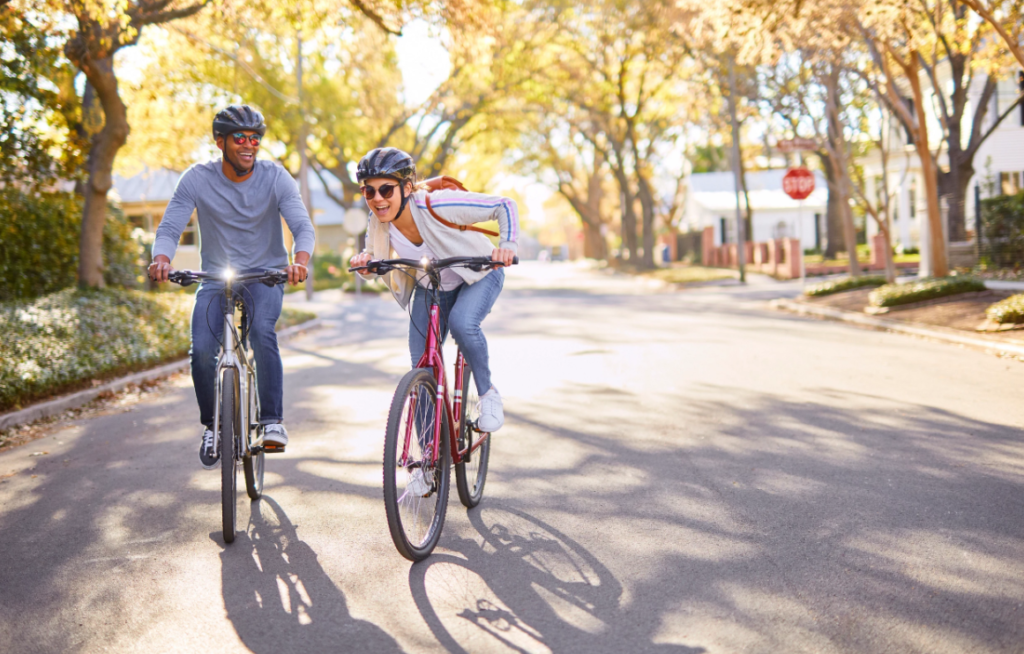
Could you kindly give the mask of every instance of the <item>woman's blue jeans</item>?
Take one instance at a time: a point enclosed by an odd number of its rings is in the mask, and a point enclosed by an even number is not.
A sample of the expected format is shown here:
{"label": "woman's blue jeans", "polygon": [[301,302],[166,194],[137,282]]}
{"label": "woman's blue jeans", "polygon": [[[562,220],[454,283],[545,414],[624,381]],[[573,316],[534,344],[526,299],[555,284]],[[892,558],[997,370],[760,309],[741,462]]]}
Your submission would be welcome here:
{"label": "woman's blue jeans", "polygon": [[[479,396],[485,394],[491,387],[488,348],[481,326],[482,321],[490,312],[503,287],[504,271],[499,267],[472,285],[463,284],[451,291],[438,291],[442,345],[449,329],[471,368]],[[418,284],[413,295],[409,337],[409,348],[413,367],[417,364],[425,349],[429,317],[428,292]]]}
{"label": "woman's blue jeans", "polygon": [[[235,292],[243,297],[251,320],[249,338],[257,369],[261,424],[280,423],[283,418],[283,368],[275,329],[275,325],[281,313],[284,290],[282,286],[268,287],[258,281],[235,286]],[[197,293],[191,323],[191,371],[202,424],[212,429],[214,420],[216,385],[216,369],[223,329],[224,301],[223,285],[215,283],[204,283]]]}

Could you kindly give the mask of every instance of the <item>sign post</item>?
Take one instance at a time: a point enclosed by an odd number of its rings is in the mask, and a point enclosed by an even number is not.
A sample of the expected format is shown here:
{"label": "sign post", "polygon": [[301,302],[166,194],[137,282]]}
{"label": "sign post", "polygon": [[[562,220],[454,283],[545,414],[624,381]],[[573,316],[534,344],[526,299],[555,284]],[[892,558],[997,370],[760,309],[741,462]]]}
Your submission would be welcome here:
{"label": "sign post", "polygon": [[797,237],[799,241],[801,286],[806,284],[802,237],[802,210],[804,201],[815,189],[815,179],[813,173],[805,168],[799,167],[789,169],[783,178],[783,189],[785,193],[798,202]]}

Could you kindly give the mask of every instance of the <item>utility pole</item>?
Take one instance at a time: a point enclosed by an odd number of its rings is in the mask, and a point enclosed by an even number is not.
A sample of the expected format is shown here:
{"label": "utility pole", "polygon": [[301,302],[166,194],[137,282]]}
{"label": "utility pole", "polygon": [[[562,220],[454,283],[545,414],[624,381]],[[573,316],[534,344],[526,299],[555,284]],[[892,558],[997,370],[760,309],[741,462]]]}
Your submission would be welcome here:
{"label": "utility pole", "polygon": [[[297,86],[297,93],[301,122],[298,145],[300,158],[299,176],[300,196],[315,228],[309,185],[309,171],[307,147],[307,139],[308,131],[305,119],[303,100],[302,67],[302,43],[301,34],[297,31],[297,60],[296,64]],[[311,251],[308,266],[308,273],[305,283],[305,293],[307,301],[312,300],[314,289],[313,254]]]}
{"label": "utility pole", "polygon": [[734,187],[736,202],[736,226],[737,248],[737,260],[741,284],[745,282],[745,224],[741,210],[741,202],[740,198],[741,192],[740,179],[741,171],[739,138],[740,140],[740,130],[737,116],[736,101],[736,84],[733,55],[729,55],[729,82],[730,86],[729,101],[729,107],[732,131],[732,165],[734,177]]}

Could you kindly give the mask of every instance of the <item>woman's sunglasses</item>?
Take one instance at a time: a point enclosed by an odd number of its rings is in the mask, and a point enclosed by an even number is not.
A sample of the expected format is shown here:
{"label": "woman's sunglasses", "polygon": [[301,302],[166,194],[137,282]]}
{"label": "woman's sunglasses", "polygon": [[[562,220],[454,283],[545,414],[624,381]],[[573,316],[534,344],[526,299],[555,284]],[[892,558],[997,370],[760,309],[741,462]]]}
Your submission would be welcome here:
{"label": "woman's sunglasses", "polygon": [[248,140],[252,146],[259,146],[263,137],[258,134],[247,135],[240,132],[232,135],[233,140],[236,145],[243,145]]}
{"label": "woman's sunglasses", "polygon": [[366,200],[373,200],[378,191],[383,199],[388,199],[392,197],[394,191],[398,186],[398,184],[384,184],[376,189],[374,187],[367,185],[362,186],[361,189],[362,193]]}

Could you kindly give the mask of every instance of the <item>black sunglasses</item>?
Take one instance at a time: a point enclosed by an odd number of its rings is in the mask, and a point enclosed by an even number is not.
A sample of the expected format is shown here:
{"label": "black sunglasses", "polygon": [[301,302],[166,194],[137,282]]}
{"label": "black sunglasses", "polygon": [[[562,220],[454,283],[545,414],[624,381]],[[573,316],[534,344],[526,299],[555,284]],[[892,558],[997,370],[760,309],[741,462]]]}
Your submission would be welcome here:
{"label": "black sunglasses", "polygon": [[263,137],[258,134],[247,135],[240,132],[232,135],[233,140],[236,145],[243,145],[247,140],[254,146],[259,146]]}
{"label": "black sunglasses", "polygon": [[383,199],[387,199],[391,198],[395,189],[400,185],[396,184],[382,184],[378,189],[368,185],[363,185],[361,188],[362,193],[366,200],[373,200],[378,191]]}

